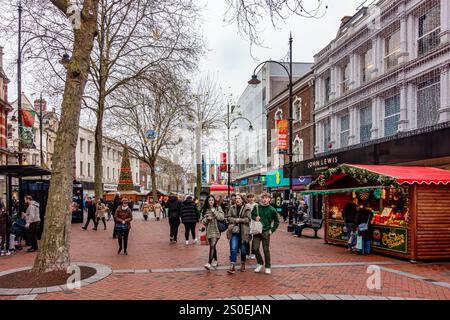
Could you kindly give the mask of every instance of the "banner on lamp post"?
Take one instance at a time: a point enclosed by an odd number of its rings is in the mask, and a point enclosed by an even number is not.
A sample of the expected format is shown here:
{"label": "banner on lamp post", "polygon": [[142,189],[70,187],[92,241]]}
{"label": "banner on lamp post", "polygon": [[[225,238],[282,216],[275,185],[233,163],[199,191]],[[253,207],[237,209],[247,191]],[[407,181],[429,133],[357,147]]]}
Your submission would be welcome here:
{"label": "banner on lamp post", "polygon": [[285,120],[277,120],[277,132],[278,150],[279,154],[287,154],[289,149],[288,144],[288,120],[284,119]]}
{"label": "banner on lamp post", "polygon": [[220,172],[227,172],[227,153],[221,153],[221,157]]}

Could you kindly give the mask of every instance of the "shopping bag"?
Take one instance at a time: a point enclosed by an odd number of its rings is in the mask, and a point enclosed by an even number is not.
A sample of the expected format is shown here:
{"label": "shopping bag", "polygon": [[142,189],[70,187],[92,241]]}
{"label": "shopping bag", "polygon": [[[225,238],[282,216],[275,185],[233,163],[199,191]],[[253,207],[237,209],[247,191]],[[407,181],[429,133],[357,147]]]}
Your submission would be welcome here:
{"label": "shopping bag", "polygon": [[361,250],[362,250],[363,246],[363,241],[362,236],[357,236],[356,249]]}
{"label": "shopping bag", "polygon": [[[262,233],[263,226],[261,222],[259,221],[251,220],[250,225],[250,234],[253,235],[257,235]],[[258,203],[256,206],[257,216],[259,216],[258,205]]]}

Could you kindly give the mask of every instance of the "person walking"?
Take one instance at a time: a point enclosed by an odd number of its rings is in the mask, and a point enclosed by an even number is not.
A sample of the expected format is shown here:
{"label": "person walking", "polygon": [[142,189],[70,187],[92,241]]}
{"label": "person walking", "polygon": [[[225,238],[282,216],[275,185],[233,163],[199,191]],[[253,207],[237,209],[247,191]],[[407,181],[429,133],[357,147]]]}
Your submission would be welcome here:
{"label": "person walking", "polygon": [[[271,199],[269,193],[263,193],[261,196],[261,204],[256,205],[252,212],[252,218],[256,221],[260,221],[263,227],[261,234],[254,235],[253,244],[256,256],[257,262],[257,266],[255,270],[256,274],[257,273],[261,272],[264,264],[265,268],[265,273],[270,275],[271,271],[270,246],[270,241],[271,235],[275,232],[279,225],[279,220],[277,212],[270,204]],[[261,243],[262,243],[264,255],[264,261],[261,255],[260,248]]]}
{"label": "person walking", "polygon": [[208,263],[204,266],[208,271],[212,267],[217,268],[218,264],[217,251],[216,247],[217,243],[220,238],[220,232],[218,226],[218,221],[224,221],[225,217],[223,212],[221,208],[217,203],[214,196],[211,195],[206,198],[202,211],[202,215],[203,217],[202,222],[206,228],[206,237],[209,244],[209,256]]}
{"label": "person walking", "polygon": [[198,241],[196,237],[196,225],[199,220],[200,216],[198,209],[193,200],[192,196],[187,196],[185,200],[181,205],[181,220],[185,227],[185,235],[186,245],[189,245],[189,233],[192,233],[193,244],[197,243]]}
{"label": "person walking", "polygon": [[[246,249],[247,255],[247,260],[252,259],[252,260],[257,258],[254,252],[253,245],[253,235],[250,235],[250,239],[251,238],[249,242],[247,242],[247,251]],[[257,205],[256,201],[256,197],[255,194],[251,193],[250,192],[247,196],[247,204],[250,206],[251,210],[252,212],[253,210],[253,208]]]}
{"label": "person walking", "polygon": [[148,219],[149,212],[150,208],[149,204],[146,202],[144,202],[142,208],[144,220],[147,221]]}
{"label": "person walking", "polygon": [[[114,218],[114,216],[117,210],[121,205],[122,201],[121,194],[118,192],[117,192],[114,198],[112,206],[112,214],[113,220]],[[116,223],[114,219],[113,221],[114,221],[113,235],[113,239],[116,239]]]}
{"label": "person walking", "polygon": [[10,229],[9,227],[10,223],[10,217],[8,213],[2,200],[0,198],[0,236],[1,240],[0,245],[0,254],[1,256],[10,255],[11,253],[8,249],[8,244]]}
{"label": "person walking", "polygon": [[281,211],[281,215],[283,218],[283,222],[287,222],[289,214],[289,201],[287,200],[283,200],[282,202]]}
{"label": "person walking", "polygon": [[352,199],[352,201],[348,203],[344,206],[343,213],[344,220],[347,237],[348,241],[347,248],[348,251],[352,251],[355,244],[353,240],[354,237],[352,237],[354,232],[355,232],[355,221],[358,208],[357,207],[357,199],[356,197]]}
{"label": "person walking", "polygon": [[235,198],[235,204],[231,206],[228,212],[227,219],[229,226],[227,232],[227,237],[230,241],[230,268],[228,271],[229,274],[234,274],[236,271],[236,267],[238,250],[240,250],[241,258],[241,266],[240,271],[245,272],[246,253],[246,242],[250,241],[250,234],[251,206],[244,203],[244,200],[242,196],[238,194]]}
{"label": "person walking", "polygon": [[156,202],[154,206],[155,217],[158,222],[160,219],[160,218],[162,211],[162,205],[158,202]]}
{"label": "person walking", "polygon": [[88,198],[86,203],[87,213],[87,219],[85,224],[82,228],[83,230],[87,230],[87,228],[91,220],[93,221],[94,225],[93,231],[94,230],[96,230],[96,213],[97,207],[94,201],[89,197]]}
{"label": "person walking", "polygon": [[106,224],[106,217],[108,213],[109,209],[108,208],[105,204],[102,199],[101,199],[97,205],[96,212],[96,218],[94,230],[97,230],[100,220],[102,220],[104,226],[104,230],[106,230],[107,229]]}
{"label": "person walking", "polygon": [[162,215],[163,219],[166,219],[168,217],[167,212],[166,206],[167,202],[166,198],[164,197],[162,197],[161,201],[160,201],[162,209]]}
{"label": "person walking", "polygon": [[362,247],[359,253],[363,255],[371,253],[371,243],[372,235],[370,231],[370,227],[373,216],[373,212],[368,202],[363,204],[363,208],[359,210],[356,216],[355,222],[357,233],[357,235],[362,237]]}
{"label": "person walking", "polygon": [[28,195],[25,198],[25,202],[28,206],[25,213],[26,217],[26,223],[25,227],[28,231],[28,238],[31,246],[26,252],[34,252],[38,250],[38,238],[37,240],[38,231],[41,219],[40,218],[40,204],[33,200],[32,196]]}
{"label": "person walking", "polygon": [[166,204],[167,209],[170,228],[170,243],[172,244],[177,243],[178,229],[180,224],[181,208],[181,204],[178,200],[176,196],[172,194],[173,195],[170,195]]}
{"label": "person walking", "polygon": [[116,232],[118,240],[119,247],[118,254],[120,254],[123,248],[125,256],[129,254],[127,252],[129,232],[131,228],[131,222],[133,219],[132,212],[128,204],[128,199],[124,198],[122,201],[122,205],[118,207],[114,216]]}

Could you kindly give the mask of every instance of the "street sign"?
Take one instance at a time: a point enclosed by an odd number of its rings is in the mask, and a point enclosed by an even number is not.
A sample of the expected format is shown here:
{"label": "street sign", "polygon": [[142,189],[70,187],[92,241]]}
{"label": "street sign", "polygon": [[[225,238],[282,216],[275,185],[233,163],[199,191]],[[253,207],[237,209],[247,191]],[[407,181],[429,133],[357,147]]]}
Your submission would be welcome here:
{"label": "street sign", "polygon": [[148,130],[147,130],[146,134],[146,138],[151,140],[155,139],[156,132],[155,131],[155,130],[150,129]]}

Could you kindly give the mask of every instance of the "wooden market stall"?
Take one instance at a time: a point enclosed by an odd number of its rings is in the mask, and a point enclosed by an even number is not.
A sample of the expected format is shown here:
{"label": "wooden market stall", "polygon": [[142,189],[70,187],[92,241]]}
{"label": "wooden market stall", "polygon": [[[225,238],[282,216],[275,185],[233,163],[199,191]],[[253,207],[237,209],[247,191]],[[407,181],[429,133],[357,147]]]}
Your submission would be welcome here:
{"label": "wooden market stall", "polygon": [[[122,198],[126,198],[130,201],[134,201],[132,202],[136,203],[139,201],[144,201],[146,198],[146,194],[137,192],[138,191],[119,191]],[[104,193],[103,198],[103,200],[108,201],[112,201],[114,198],[117,192],[107,192],[109,193]]]}
{"label": "wooden market stall", "polygon": [[324,198],[325,242],[335,244],[346,244],[348,239],[345,232],[345,225],[342,212],[345,205],[350,202],[356,200],[358,204],[368,203],[375,214],[371,222],[372,244],[373,251],[413,261],[420,260],[450,260],[450,171],[429,167],[385,166],[379,165],[348,165],[344,164],[324,172],[321,176],[309,185],[309,190],[302,194],[317,195],[322,194]]}

